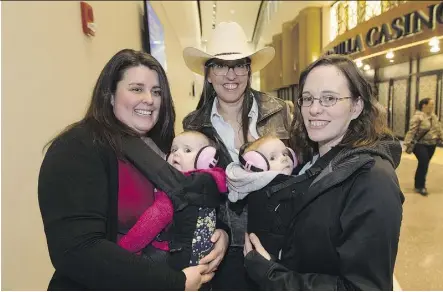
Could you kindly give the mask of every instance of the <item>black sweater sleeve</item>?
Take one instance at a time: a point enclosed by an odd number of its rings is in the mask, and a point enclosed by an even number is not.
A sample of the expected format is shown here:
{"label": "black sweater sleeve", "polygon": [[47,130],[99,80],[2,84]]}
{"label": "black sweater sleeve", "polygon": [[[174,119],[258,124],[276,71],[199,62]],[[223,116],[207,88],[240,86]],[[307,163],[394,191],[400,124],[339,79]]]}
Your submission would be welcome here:
{"label": "black sweater sleeve", "polygon": [[174,271],[165,264],[156,263],[146,258],[132,254],[108,239],[106,227],[109,216],[109,200],[110,196],[109,179],[105,161],[99,153],[99,149],[90,142],[66,135],[53,143],[46,154],[40,170],[38,189],[39,203],[44,225],[50,257],[53,265],[58,273],[84,286],[90,290],[184,290],[186,277],[182,271]]}
{"label": "black sweater sleeve", "polygon": [[402,215],[402,208],[403,196],[399,187],[393,168],[384,169],[379,167],[368,172],[364,172],[357,176],[353,183],[340,218],[340,222],[342,229],[342,236],[341,243],[335,248],[340,258],[340,276],[314,273],[301,273],[290,270],[282,265],[265,259],[255,251],[250,252],[245,259],[245,265],[248,272],[253,279],[259,283],[264,290],[393,290],[393,271],[397,252]]}

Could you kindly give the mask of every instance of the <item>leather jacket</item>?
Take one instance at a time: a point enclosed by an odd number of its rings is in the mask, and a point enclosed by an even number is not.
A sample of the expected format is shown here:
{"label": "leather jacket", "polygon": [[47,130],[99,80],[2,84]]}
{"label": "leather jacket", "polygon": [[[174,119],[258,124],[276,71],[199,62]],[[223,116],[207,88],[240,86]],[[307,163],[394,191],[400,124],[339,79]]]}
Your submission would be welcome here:
{"label": "leather jacket", "polygon": [[[257,131],[260,137],[271,133],[283,140],[288,140],[292,119],[291,119],[289,110],[284,101],[269,95],[268,94],[250,89],[258,105]],[[221,162],[228,162],[225,165],[221,164],[220,166],[224,168],[232,161],[228,151],[224,145],[221,138],[212,126],[210,114],[212,109],[212,102],[208,102],[199,109],[196,110],[187,115],[183,120],[183,129],[198,131],[203,133],[220,145],[221,156],[222,156]]]}

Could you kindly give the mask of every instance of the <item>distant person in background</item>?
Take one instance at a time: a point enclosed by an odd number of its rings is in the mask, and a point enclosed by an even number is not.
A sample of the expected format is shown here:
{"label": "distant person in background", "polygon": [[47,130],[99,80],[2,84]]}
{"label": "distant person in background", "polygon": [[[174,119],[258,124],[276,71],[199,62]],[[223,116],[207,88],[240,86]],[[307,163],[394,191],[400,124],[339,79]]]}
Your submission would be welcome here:
{"label": "distant person in background", "polygon": [[[194,72],[204,76],[204,84],[200,99],[196,109],[183,119],[183,129],[200,131],[220,145],[220,167],[226,168],[231,161],[238,162],[240,147],[247,142],[251,142],[267,134],[273,134],[287,144],[291,120],[288,107],[283,100],[268,95],[251,88],[251,75],[265,67],[273,58],[275,54],[275,49],[268,47],[253,52],[243,30],[236,22],[222,22],[214,29],[212,38],[207,44],[207,52],[194,48],[185,48],[183,54],[186,65]],[[220,219],[230,227],[230,247],[212,282],[212,290],[248,290],[255,289],[249,285],[254,283],[248,279],[244,266],[243,248],[247,221],[247,206],[245,200],[233,203],[226,200],[220,207]]]}
{"label": "distant person in background", "polygon": [[434,112],[435,104],[434,100],[429,98],[425,98],[419,101],[418,109],[410,121],[409,130],[405,136],[404,145],[405,151],[408,153],[414,153],[418,161],[418,165],[415,174],[414,188],[416,192],[424,196],[429,195],[426,186],[426,177],[430,161],[434,154],[437,144],[441,144],[443,137],[443,133],[442,128],[438,119]]}

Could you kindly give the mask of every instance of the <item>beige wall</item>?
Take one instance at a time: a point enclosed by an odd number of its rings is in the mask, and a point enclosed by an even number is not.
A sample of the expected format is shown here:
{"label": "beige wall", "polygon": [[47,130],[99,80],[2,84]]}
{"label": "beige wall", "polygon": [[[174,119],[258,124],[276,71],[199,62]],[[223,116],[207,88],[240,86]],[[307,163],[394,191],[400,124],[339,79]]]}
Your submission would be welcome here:
{"label": "beige wall", "polygon": [[[49,259],[37,199],[37,181],[39,168],[43,158],[42,147],[50,138],[67,125],[81,118],[87,106],[93,86],[99,73],[108,59],[121,48],[141,49],[140,29],[142,5],[141,1],[103,2],[99,1],[89,2],[93,8],[98,31],[93,39],[84,36],[81,29],[80,6],[78,1],[52,2],[34,2],[8,1],[2,3],[2,153],[2,227],[2,290],[45,290],[53,270]],[[179,130],[181,129],[181,119],[187,112],[195,107],[196,99],[190,100],[189,94],[191,82],[195,77],[184,65],[181,55],[181,48],[177,37],[173,32],[159,2],[152,2],[163,24],[165,32],[168,69],[172,90],[177,107]]]}

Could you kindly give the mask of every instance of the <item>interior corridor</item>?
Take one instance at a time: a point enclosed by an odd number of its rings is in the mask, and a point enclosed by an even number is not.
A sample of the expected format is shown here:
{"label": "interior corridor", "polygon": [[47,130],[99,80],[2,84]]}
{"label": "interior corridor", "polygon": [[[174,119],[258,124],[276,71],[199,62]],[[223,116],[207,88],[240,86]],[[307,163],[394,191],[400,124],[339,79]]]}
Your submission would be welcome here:
{"label": "interior corridor", "polygon": [[[294,100],[298,93],[299,76],[302,70],[324,53],[342,49],[349,40],[366,42],[365,35],[374,37],[373,28],[379,29],[399,18],[410,16],[418,11],[428,12],[428,1],[142,1],[4,1],[0,2],[2,88],[1,92],[1,157],[2,161],[1,192],[1,270],[1,291],[46,290],[54,269],[50,259],[37,195],[39,173],[44,155],[43,146],[66,126],[82,118],[89,103],[96,80],[107,61],[121,49],[151,50],[160,53],[165,64],[176,111],[175,133],[182,132],[182,119],[197,106],[205,80],[187,68],[183,57],[183,49],[189,46],[205,49],[215,24],[225,21],[236,21],[245,29],[252,49],[259,49],[269,45],[275,47],[278,55],[266,70],[252,74],[251,84],[253,88],[287,100]],[[433,29],[423,25],[424,30],[410,37],[400,37],[384,43],[347,53],[376,85],[379,101],[389,112],[389,120],[395,133],[401,138],[407,130],[408,115],[412,116],[420,99],[431,96],[436,102],[438,115],[443,126],[443,50],[436,50],[435,41],[443,42],[443,24],[434,17]],[[395,274],[402,290],[443,290],[443,148],[438,148],[430,166],[427,181],[429,196],[424,197],[413,192],[413,181],[417,162],[414,155],[404,154],[397,172],[406,200],[403,206],[403,218]],[[93,9],[93,23],[89,13],[82,13],[80,2],[87,2]],[[85,32],[87,22],[97,29],[93,36]],[[388,51],[394,58],[387,59]]]}
{"label": "interior corridor", "polygon": [[403,218],[401,230],[399,248],[396,265],[395,274],[403,290],[443,290],[443,214],[442,210],[443,204],[443,148],[437,148],[428,171],[427,184],[429,195],[425,197],[413,192],[414,184],[414,177],[417,161],[414,155],[403,153],[402,159],[397,171],[401,186],[406,199],[403,208]]}

